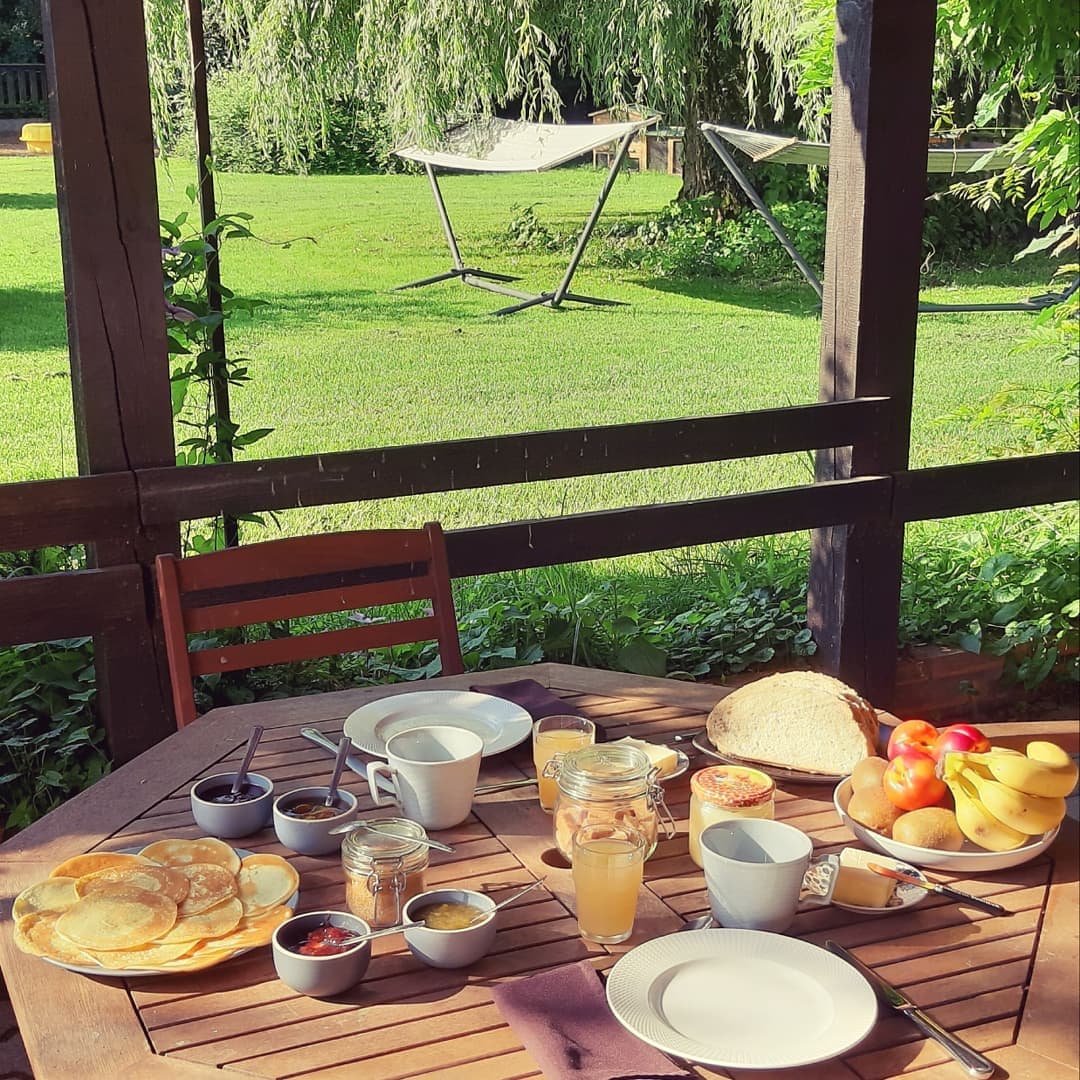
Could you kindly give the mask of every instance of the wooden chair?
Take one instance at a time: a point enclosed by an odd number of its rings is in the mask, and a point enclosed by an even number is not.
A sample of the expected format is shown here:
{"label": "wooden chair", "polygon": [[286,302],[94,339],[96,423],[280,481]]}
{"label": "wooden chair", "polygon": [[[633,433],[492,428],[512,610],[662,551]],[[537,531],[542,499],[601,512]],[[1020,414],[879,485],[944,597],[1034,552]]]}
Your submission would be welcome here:
{"label": "wooden chair", "polygon": [[[460,674],[463,669],[442,529],[438,523],[427,523],[422,529],[358,531],[275,540],[188,558],[160,554],[156,559],[157,581],[178,728],[190,723],[196,715],[192,681],[195,676],[428,640],[438,641],[443,674]],[[189,650],[188,635],[257,623],[429,598],[432,615],[194,651]]]}

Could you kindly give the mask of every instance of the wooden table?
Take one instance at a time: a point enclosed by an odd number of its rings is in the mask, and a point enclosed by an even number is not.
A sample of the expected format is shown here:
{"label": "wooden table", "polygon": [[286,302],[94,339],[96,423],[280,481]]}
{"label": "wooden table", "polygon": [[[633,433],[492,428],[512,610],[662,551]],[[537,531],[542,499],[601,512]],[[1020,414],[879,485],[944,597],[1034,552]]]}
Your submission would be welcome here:
{"label": "wooden table", "polygon": [[[490,984],[587,957],[603,970],[628,946],[670,931],[708,908],[702,875],[687,855],[687,777],[668,784],[668,801],[681,830],[674,840],[662,841],[648,864],[633,940],[609,950],[585,942],[577,935],[569,870],[549,866],[550,818],[540,812],[532,787],[478,798],[468,822],[441,835],[456,846],[455,855],[434,857],[427,884],[460,884],[502,893],[546,873],[548,886],[503,912],[494,952],[468,971],[435,971],[414,961],[399,938],[378,941],[366,980],[340,1000],[320,1001],[294,995],[276,979],[268,949],[259,949],[205,972],[128,981],[76,975],[13,950],[10,899],[68,855],[92,849],[115,849],[167,836],[198,836],[189,814],[188,787],[195,778],[232,767],[254,721],[268,728],[255,763],[281,789],[324,781],[330,758],[296,734],[302,723],[336,735],[349,711],[374,698],[418,689],[406,684],[220,709],[163,742],[8,842],[0,851],[0,963],[38,1080],[105,1077],[212,1077],[221,1069],[258,1077],[381,1078],[422,1076],[451,1080],[500,1080],[541,1075],[491,1000]],[[810,941],[839,940],[1016,1077],[1073,1080],[1078,1073],[1077,824],[1069,820],[1048,854],[1022,867],[963,880],[962,888],[997,899],[1014,914],[996,918],[932,897],[913,910],[886,917],[860,917],[832,907],[799,915],[793,932]],[[617,737],[629,732],[654,739],[700,726],[723,688],[552,665],[437,680],[445,688],[531,676],[566,698]],[[868,1038],[844,1059],[782,1074],[802,1078],[962,1077],[962,1071],[902,1018],[885,1014]],[[778,797],[777,816],[809,832],[818,851],[838,850],[852,839],[833,812],[830,787],[787,787]],[[343,908],[343,880],[338,858],[292,857],[301,874],[301,909]],[[528,743],[483,764],[482,784],[530,773]],[[1038,729],[1077,751],[1077,725],[1059,722]],[[996,743],[1031,735],[1031,724],[994,729]],[[279,851],[271,831],[241,841],[246,848]],[[699,1066],[702,1078],[730,1075]]]}

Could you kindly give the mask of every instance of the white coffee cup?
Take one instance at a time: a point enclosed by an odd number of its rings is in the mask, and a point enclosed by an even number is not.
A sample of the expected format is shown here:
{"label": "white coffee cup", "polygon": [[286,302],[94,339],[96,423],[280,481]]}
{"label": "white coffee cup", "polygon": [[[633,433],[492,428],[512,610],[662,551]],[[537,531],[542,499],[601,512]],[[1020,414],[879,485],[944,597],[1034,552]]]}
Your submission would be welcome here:
{"label": "white coffee cup", "polygon": [[[483,746],[480,736],[464,729],[446,726],[416,727],[394,735],[386,741],[387,762],[374,762],[367,765],[367,780],[371,796],[376,806],[398,804],[403,815],[430,830],[445,829],[461,823],[469,815],[479,770]],[[395,790],[393,798],[381,793],[376,783],[379,774],[389,779]]]}
{"label": "white coffee cup", "polygon": [[[809,836],[793,826],[769,819],[733,819],[713,823],[701,832],[701,851],[710,906],[715,919],[723,927],[781,932],[789,927],[799,909],[803,880],[811,861],[813,846]],[[812,897],[810,903],[828,902],[826,898]]]}

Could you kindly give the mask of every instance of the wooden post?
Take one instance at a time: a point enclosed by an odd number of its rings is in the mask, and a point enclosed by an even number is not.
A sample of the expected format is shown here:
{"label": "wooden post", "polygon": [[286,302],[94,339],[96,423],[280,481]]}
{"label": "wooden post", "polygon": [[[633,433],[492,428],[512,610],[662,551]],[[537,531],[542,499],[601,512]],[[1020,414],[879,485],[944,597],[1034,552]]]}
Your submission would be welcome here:
{"label": "wooden post", "polygon": [[[77,451],[80,474],[112,473],[175,464],[164,314],[156,186],[143,13],[141,0],[44,0],[43,11],[68,322]],[[98,544],[89,551],[91,566],[138,565],[144,573],[144,618],[115,624],[95,637],[95,657],[100,701],[111,750],[116,761],[126,760],[173,731],[162,639],[153,629],[151,571],[155,553],[179,549],[176,525],[139,528],[125,540]]]}
{"label": "wooden post", "polygon": [[[818,481],[897,473],[908,467],[921,243],[936,10],[935,0],[838,0],[830,147],[828,221],[820,362],[820,396],[824,402],[862,396],[887,396],[891,404],[880,432],[852,447],[818,452]],[[873,524],[817,530],[813,535],[808,614],[825,665],[883,707],[891,702],[895,679],[903,527],[884,520]]]}

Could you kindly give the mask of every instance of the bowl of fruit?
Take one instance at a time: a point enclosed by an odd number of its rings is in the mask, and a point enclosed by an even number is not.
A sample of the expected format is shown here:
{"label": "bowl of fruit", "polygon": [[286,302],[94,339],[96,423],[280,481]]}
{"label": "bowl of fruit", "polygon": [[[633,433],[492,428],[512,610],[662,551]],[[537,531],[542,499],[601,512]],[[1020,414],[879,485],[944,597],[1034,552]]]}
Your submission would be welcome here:
{"label": "bowl of fruit", "polygon": [[1030,860],[1050,846],[1066,813],[1065,798],[1077,783],[1078,767],[1066,751],[1049,741],[1031,741],[1024,752],[991,745],[978,729],[962,723],[939,730],[922,720],[908,720],[894,729],[885,758],[865,758],[834,790],[834,805],[842,821],[867,846],[913,865],[963,873],[1008,868]]}

